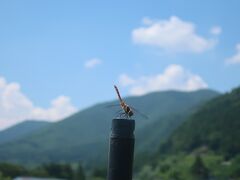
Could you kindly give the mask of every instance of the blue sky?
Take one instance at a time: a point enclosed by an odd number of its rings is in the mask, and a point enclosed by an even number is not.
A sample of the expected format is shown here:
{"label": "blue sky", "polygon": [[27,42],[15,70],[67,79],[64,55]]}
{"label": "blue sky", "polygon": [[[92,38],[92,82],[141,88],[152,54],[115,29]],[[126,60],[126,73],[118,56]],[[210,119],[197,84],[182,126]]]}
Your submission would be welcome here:
{"label": "blue sky", "polygon": [[[188,91],[208,87],[222,92],[226,92],[239,85],[240,76],[240,27],[238,20],[240,16],[239,8],[240,2],[236,0],[222,1],[159,0],[139,1],[87,1],[39,0],[35,1],[25,0],[0,1],[0,98],[8,100],[0,100],[0,107],[5,110],[0,110],[0,120],[6,123],[6,127],[25,118],[40,118],[59,119],[71,113],[96,103],[116,98],[112,84],[118,84],[123,96],[132,95],[139,95],[158,90],[176,89]],[[69,109],[67,114],[60,113],[61,109]],[[15,116],[11,117],[8,112],[18,112]]]}

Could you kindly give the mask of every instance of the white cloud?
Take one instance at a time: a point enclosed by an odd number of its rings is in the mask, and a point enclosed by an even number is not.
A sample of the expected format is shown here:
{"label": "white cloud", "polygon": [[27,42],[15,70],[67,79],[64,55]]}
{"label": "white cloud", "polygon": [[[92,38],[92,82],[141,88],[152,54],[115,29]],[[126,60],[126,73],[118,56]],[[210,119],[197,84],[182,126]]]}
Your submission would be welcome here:
{"label": "white cloud", "polygon": [[135,83],[135,80],[131,78],[126,74],[121,74],[119,78],[120,84],[123,86],[127,86]]}
{"label": "white cloud", "polygon": [[98,65],[102,63],[103,62],[99,59],[97,58],[93,58],[91,59],[87,61],[86,60],[84,67],[85,65],[85,68],[89,69],[93,68]]}
{"label": "white cloud", "polygon": [[240,64],[240,43],[236,45],[236,50],[237,50],[236,54],[229,58],[228,58],[225,60],[226,64]]}
{"label": "white cloud", "polygon": [[154,20],[153,20],[148,17],[144,17],[142,20],[143,24],[146,25],[152,25],[154,22]]}
{"label": "white cloud", "polygon": [[[142,95],[151,92],[155,91],[172,90],[191,91],[201,89],[209,87],[208,86],[199,75],[194,74],[180,66],[181,65],[172,64],[167,67],[162,73],[150,76],[144,76],[134,79],[125,74],[126,75],[124,75],[126,79],[131,79],[132,83],[127,85],[130,87],[130,94],[133,95]],[[122,75],[118,78],[122,86],[126,86],[126,84],[122,83],[122,79],[121,81]]]}
{"label": "white cloud", "polygon": [[76,112],[77,108],[72,105],[69,97],[65,96],[60,96],[53,100],[52,99],[51,105],[48,109],[40,108],[41,107],[36,107],[32,110],[31,115],[33,119],[44,119],[56,121],[68,116],[69,115],[75,112]]}
{"label": "white cloud", "polygon": [[216,35],[220,35],[222,31],[221,27],[219,26],[215,26],[211,28],[211,31],[210,29],[211,34]]}
{"label": "white cloud", "polygon": [[0,130],[11,126],[15,124],[23,121],[27,119],[45,120],[52,121],[56,121],[61,119],[75,112],[76,112],[77,108],[72,105],[70,99],[65,96],[60,96],[55,99],[51,102],[51,106],[48,108],[43,108],[35,106],[29,98],[21,92],[20,85],[14,82],[12,83],[7,83],[3,77],[0,77]]}
{"label": "white cloud", "polygon": [[175,16],[171,16],[169,20],[152,20],[148,18],[143,18],[143,22],[144,26],[133,30],[132,33],[132,38],[135,43],[138,44],[148,45],[157,47],[166,51],[173,52],[184,52],[201,53],[212,48],[216,45],[217,40],[205,38],[197,34],[196,33],[195,26],[193,23],[181,20],[181,19]]}

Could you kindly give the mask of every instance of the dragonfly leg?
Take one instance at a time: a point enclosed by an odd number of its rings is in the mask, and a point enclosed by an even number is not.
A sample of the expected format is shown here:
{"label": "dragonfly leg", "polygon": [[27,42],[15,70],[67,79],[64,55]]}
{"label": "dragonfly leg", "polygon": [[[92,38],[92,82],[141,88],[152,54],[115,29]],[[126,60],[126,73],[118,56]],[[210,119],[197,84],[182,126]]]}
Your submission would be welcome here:
{"label": "dragonfly leg", "polygon": [[121,118],[125,117],[123,118],[126,118],[126,114],[127,113],[123,112],[119,114],[119,117]]}
{"label": "dragonfly leg", "polygon": [[122,112],[122,109],[121,109],[116,112],[115,113],[116,116],[119,116],[120,112]]}
{"label": "dragonfly leg", "polygon": [[120,114],[120,110],[116,112],[115,115],[116,118],[121,118],[123,114],[122,111]]}

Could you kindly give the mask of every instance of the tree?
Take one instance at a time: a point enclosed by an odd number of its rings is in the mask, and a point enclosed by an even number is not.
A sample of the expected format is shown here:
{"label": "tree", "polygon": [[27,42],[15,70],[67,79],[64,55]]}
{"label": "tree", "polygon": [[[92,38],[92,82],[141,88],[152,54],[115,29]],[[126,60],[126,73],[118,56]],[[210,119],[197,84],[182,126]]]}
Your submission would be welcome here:
{"label": "tree", "polygon": [[176,170],[172,170],[174,171],[171,171],[169,175],[169,179],[174,180],[181,180],[182,179],[181,176],[180,172]]}
{"label": "tree", "polygon": [[204,165],[204,162],[203,162],[201,157],[199,156],[201,155],[197,155],[193,164],[191,168],[191,174],[193,175],[194,179],[199,180],[207,180],[209,177],[209,172],[208,168]]}
{"label": "tree", "polygon": [[240,155],[236,157],[232,162],[231,168],[230,171],[230,177],[234,179],[240,179]]}
{"label": "tree", "polygon": [[92,173],[92,176],[95,177],[102,178],[106,178],[107,174],[107,172],[105,168],[95,168]]}
{"label": "tree", "polygon": [[50,177],[60,178],[73,179],[73,171],[70,165],[68,164],[63,164],[49,163],[51,164],[47,164],[43,166],[43,167],[46,171]]}
{"label": "tree", "polygon": [[0,171],[0,180],[12,180],[8,177],[4,177]]}
{"label": "tree", "polygon": [[16,177],[20,175],[26,175],[27,173],[26,169],[23,167],[22,166],[8,163],[0,163],[0,170],[3,176],[7,176],[12,178]]}
{"label": "tree", "polygon": [[77,169],[75,173],[75,175],[74,179],[77,180],[85,180],[86,179],[84,171],[80,163],[79,162]]}

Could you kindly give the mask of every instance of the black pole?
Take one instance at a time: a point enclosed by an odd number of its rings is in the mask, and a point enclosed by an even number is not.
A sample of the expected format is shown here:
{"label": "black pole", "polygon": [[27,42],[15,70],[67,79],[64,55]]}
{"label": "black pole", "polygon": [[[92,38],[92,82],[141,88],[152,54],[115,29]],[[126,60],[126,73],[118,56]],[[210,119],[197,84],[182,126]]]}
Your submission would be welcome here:
{"label": "black pole", "polygon": [[132,169],[133,165],[134,147],[134,136],[135,122],[134,120],[124,119],[113,119],[112,122],[112,130],[110,138],[109,156],[108,165],[108,175],[107,179],[110,180],[132,180]]}

